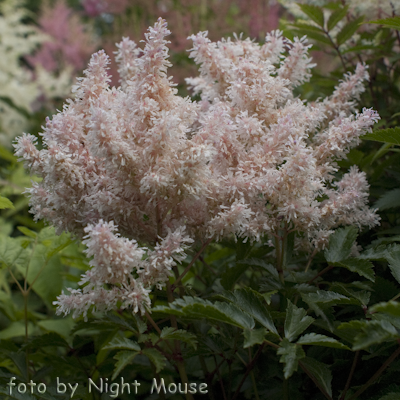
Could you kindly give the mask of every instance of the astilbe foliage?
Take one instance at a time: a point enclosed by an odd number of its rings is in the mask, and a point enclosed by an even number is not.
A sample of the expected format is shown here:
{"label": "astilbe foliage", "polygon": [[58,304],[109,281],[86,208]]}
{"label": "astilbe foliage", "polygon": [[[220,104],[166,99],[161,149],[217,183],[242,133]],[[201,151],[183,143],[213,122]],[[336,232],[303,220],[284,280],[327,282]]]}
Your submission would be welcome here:
{"label": "astilbe foliage", "polygon": [[87,313],[92,304],[99,310],[132,307],[134,312],[150,307],[149,293],[153,286],[163,287],[176,264],[184,259],[191,243],[205,243],[232,235],[254,241],[276,236],[281,229],[297,232],[297,249],[316,251],[324,247],[335,228],[342,225],[375,226],[380,218],[367,206],[368,186],[365,175],[355,167],[338,180],[336,161],[342,159],[380,117],[370,108],[357,113],[355,106],[368,74],[364,65],[358,65],[355,73],[346,75],[330,97],[309,104],[294,96],[293,89],[309,79],[312,66],[306,39],[287,40],[277,31],[268,34],[264,45],[239,38],[210,42],[205,31],[192,36],[193,46],[190,55],[200,67],[200,77],[188,79],[189,84],[201,97],[201,102],[180,97],[167,75],[168,53],[166,36],[170,33],[164,20],[160,19],[148,31],[143,51],[126,37],[119,45],[116,58],[119,63],[121,82],[120,88],[110,88],[107,70],[109,59],[102,50],[94,54],[87,70],[74,89],[75,99],[68,102],[61,111],[47,121],[43,134],[44,149],[37,150],[35,136],[25,134],[17,140],[16,153],[31,171],[44,179],[29,189],[32,211],[37,219],[46,219],[60,231],[68,231],[84,239],[92,268],[82,278],[83,289],[72,290],[70,295],[62,294],[58,299],[59,312]]}

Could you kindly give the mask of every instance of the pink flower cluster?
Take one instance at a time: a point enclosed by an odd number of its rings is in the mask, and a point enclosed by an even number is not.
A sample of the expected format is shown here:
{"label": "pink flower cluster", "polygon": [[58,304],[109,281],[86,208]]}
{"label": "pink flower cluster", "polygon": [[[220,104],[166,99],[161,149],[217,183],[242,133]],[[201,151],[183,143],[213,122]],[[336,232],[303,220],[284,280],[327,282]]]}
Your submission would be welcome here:
{"label": "pink flower cluster", "polygon": [[44,149],[37,150],[34,136],[25,134],[17,140],[16,154],[25,161],[26,167],[44,179],[29,189],[32,211],[37,219],[46,219],[62,231],[68,231],[84,238],[93,268],[83,276],[84,288],[58,297],[59,312],[86,313],[91,304],[102,310],[118,306],[132,307],[134,312],[150,307],[149,292],[154,285],[163,286],[175,265],[183,260],[190,244],[233,235],[255,241],[266,235],[274,236],[283,229],[296,231],[306,249],[322,249],[335,228],[342,225],[375,226],[379,216],[367,206],[368,186],[364,174],[354,167],[338,181],[336,161],[344,157],[380,117],[371,109],[355,112],[355,101],[363,90],[362,82],[368,78],[366,67],[359,64],[355,73],[346,75],[330,97],[309,104],[293,95],[293,89],[309,79],[312,66],[305,38],[290,41],[277,32],[268,34],[264,45],[239,38],[210,42],[205,31],[191,37],[193,44],[191,56],[200,67],[200,77],[188,79],[189,85],[202,96],[199,102],[180,97],[167,75],[168,52],[166,36],[170,33],[164,20],[160,19],[146,34],[146,44],[143,50],[125,38],[118,47],[117,58],[122,86],[110,88],[107,70],[109,59],[103,51],[94,54],[87,69],[75,88],[75,99],[69,101],[61,112],[48,119],[43,134]]}
{"label": "pink flower cluster", "polygon": [[43,66],[47,71],[56,72],[63,68],[70,66],[76,71],[81,71],[84,67],[89,59],[90,55],[96,50],[97,46],[92,34],[90,35],[77,14],[72,9],[67,6],[63,0],[57,0],[53,5],[44,7],[38,22],[42,32],[49,36],[49,40],[45,41],[37,52],[32,56],[27,57],[29,62],[34,66],[39,65]]}

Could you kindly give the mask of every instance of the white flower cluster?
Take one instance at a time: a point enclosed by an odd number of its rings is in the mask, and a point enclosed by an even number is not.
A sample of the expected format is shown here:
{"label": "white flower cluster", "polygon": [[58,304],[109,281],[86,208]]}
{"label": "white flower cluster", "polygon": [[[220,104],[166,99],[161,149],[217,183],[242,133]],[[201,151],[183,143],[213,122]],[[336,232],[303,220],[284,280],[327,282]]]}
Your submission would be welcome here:
{"label": "white flower cluster", "polygon": [[68,94],[71,80],[71,71],[64,70],[57,79],[42,68],[38,68],[34,71],[30,70],[23,65],[20,59],[30,54],[43,42],[49,39],[34,26],[23,22],[30,14],[22,5],[22,0],[5,0],[0,3],[0,126],[0,144],[9,147],[12,140],[28,127],[27,116],[32,113],[36,105],[35,103],[40,95],[44,95],[48,98],[63,97]]}
{"label": "white flower cluster", "polygon": [[188,246],[194,241],[203,242],[232,235],[255,241],[266,235],[276,236],[283,231],[296,231],[307,249],[324,247],[333,229],[342,225],[375,226],[379,217],[367,206],[368,186],[364,174],[354,167],[338,181],[335,161],[344,157],[380,117],[371,109],[355,112],[355,103],[363,89],[362,82],[369,77],[365,66],[359,64],[354,74],[347,74],[330,97],[309,104],[293,96],[293,88],[309,79],[312,65],[307,53],[309,46],[304,38],[289,41],[278,32],[268,33],[265,44],[261,46],[248,39],[223,40],[213,44],[204,32],[192,37],[193,45],[191,56],[200,67],[200,76],[187,81],[201,97],[199,102],[180,97],[167,75],[168,53],[166,37],[170,32],[161,18],[146,34],[146,45],[142,51],[127,39],[122,40],[116,58],[120,65],[121,87],[111,89],[107,72],[108,56],[102,51],[94,54],[87,70],[75,88],[75,97],[47,123],[43,135],[44,150],[37,150],[34,136],[26,134],[18,139],[16,154],[25,161],[26,167],[44,179],[30,188],[32,211],[37,219],[44,218],[56,226],[59,232],[66,230],[84,238],[92,267],[83,278],[84,288],[59,297],[59,312],[86,313],[92,303],[99,309],[132,306],[134,312],[150,306],[149,293],[153,285],[164,286],[174,266],[185,258]]}

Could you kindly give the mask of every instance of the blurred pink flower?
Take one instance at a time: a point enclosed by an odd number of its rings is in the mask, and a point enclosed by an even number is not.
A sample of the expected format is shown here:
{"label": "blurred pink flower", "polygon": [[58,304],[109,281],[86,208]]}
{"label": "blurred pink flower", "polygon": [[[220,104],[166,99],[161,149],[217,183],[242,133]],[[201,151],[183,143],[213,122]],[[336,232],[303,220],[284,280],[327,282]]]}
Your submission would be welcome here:
{"label": "blurred pink flower", "polygon": [[79,71],[84,67],[93,51],[95,51],[97,46],[94,38],[82,23],[78,15],[71,9],[67,6],[63,0],[57,0],[52,6],[48,3],[42,8],[42,12],[38,22],[42,31],[50,37],[49,41],[44,42],[36,54],[27,58],[30,63],[34,66],[39,65],[43,66],[46,70],[51,72],[58,71],[67,66],[72,66],[74,70]]}
{"label": "blurred pink flower", "polygon": [[103,13],[119,14],[123,12],[128,6],[129,0],[83,0],[82,3],[83,6],[87,15],[91,17],[97,16]]}

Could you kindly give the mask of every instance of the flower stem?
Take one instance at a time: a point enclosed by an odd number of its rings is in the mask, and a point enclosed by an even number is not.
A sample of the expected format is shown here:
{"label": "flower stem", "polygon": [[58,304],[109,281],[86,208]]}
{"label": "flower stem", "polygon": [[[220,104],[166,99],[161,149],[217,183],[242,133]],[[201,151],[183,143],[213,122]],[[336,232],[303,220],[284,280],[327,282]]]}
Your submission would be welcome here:
{"label": "flower stem", "polygon": [[384,371],[397,357],[400,353],[400,346],[383,364],[378,370],[353,396],[351,396],[349,400],[354,400],[358,397],[366,390],[367,390],[370,385],[374,383],[374,382]]}

